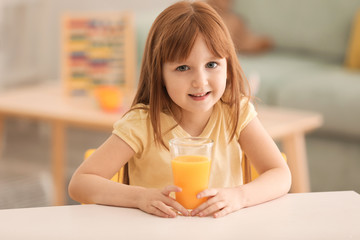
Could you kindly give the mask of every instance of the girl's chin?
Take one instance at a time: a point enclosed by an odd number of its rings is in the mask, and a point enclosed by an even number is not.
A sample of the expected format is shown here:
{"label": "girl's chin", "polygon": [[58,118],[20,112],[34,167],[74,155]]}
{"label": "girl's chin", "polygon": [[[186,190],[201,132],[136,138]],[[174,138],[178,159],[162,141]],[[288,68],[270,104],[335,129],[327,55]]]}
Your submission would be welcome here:
{"label": "girl's chin", "polygon": [[185,111],[190,112],[194,114],[204,114],[210,112],[208,111],[212,111],[214,105],[212,104],[207,104],[203,106],[193,106],[196,104],[192,104],[194,105],[187,107],[189,108],[184,108]]}

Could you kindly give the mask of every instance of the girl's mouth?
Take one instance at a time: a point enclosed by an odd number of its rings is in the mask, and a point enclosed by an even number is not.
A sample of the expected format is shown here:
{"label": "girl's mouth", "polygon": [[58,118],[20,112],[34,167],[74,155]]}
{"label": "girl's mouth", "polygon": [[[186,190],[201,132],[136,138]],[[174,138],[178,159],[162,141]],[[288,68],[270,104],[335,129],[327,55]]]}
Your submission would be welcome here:
{"label": "girl's mouth", "polygon": [[188,94],[192,99],[197,100],[202,100],[206,98],[211,92],[210,91],[208,92],[200,93],[192,94]]}

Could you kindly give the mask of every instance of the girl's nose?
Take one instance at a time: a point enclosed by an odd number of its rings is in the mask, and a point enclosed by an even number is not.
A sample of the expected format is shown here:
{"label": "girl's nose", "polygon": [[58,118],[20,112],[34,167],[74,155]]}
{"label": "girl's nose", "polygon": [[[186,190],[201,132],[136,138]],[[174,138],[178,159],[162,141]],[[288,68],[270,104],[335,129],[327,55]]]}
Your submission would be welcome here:
{"label": "girl's nose", "polygon": [[197,70],[193,77],[192,83],[192,87],[197,88],[201,88],[207,85],[208,81],[207,80],[207,75],[204,71],[200,70],[198,72]]}

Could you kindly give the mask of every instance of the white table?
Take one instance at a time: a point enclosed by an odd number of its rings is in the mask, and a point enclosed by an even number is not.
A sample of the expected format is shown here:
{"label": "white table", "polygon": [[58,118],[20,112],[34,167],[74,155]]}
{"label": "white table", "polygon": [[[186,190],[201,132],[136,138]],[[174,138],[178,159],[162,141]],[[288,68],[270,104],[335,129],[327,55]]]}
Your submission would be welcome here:
{"label": "white table", "polygon": [[344,192],[304,193],[289,194],[281,198],[254,207],[246,208],[219,219],[208,217],[204,218],[192,217],[177,217],[173,219],[166,219],[153,216],[136,209],[123,208],[94,205],[80,205],[36,208],[0,210],[0,239],[10,240],[15,239],[34,239],[38,240],[45,239],[74,239],[78,240],[105,239],[152,239],[156,240],[197,239],[215,240],[232,239],[324,239],[329,240],[360,239],[360,195],[352,191]]}

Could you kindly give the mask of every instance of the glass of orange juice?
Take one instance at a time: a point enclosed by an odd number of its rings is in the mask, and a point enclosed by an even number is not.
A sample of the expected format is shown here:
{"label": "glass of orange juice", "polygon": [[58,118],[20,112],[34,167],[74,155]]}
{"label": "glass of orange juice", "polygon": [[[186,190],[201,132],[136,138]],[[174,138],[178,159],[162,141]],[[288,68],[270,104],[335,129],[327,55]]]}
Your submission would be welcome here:
{"label": "glass of orange juice", "polygon": [[206,201],[206,199],[199,199],[195,196],[200,192],[208,188],[211,162],[213,141],[207,138],[191,137],[186,138],[173,138],[169,143],[171,156],[172,158],[171,163],[173,175],[174,185],[182,188],[182,192],[175,192],[176,200],[186,208],[190,210],[196,208],[202,203]]}

